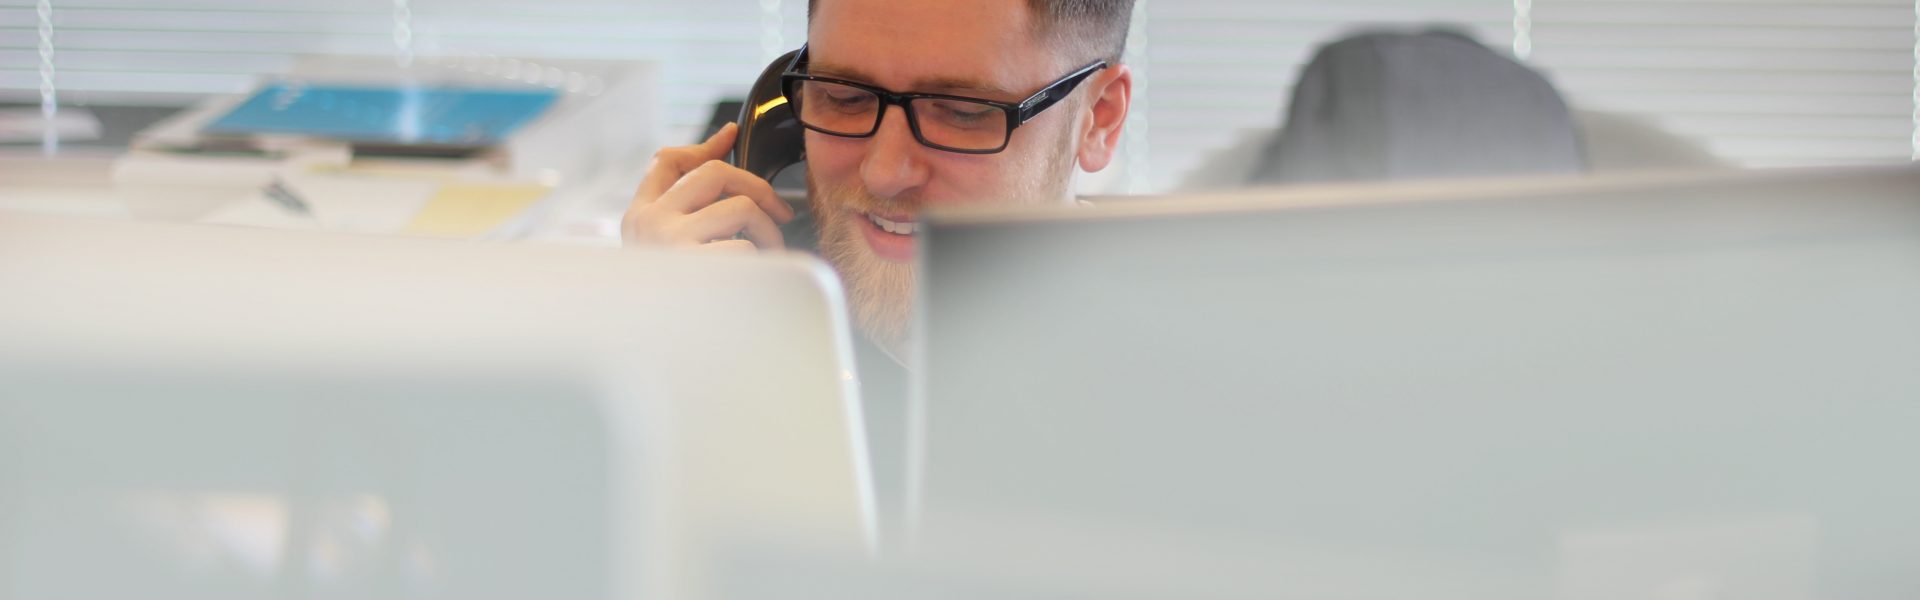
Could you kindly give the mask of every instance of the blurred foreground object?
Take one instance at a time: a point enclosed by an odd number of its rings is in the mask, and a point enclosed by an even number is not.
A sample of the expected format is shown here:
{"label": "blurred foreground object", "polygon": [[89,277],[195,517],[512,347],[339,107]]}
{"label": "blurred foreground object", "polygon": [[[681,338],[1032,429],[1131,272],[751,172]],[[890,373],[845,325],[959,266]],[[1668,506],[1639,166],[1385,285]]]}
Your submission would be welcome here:
{"label": "blurred foreground object", "polygon": [[720,256],[535,246],[478,245],[446,241],[0,215],[0,442],[0,589],[10,598],[686,598],[716,544],[736,536],[791,539],[858,554],[873,536],[864,442],[837,282],[824,264],[798,257]]}
{"label": "blurred foreground object", "polygon": [[1920,166],[1278,188],[1069,208],[949,207],[926,220],[912,432],[909,554],[1126,592],[1062,597],[1497,600],[1663,598],[1798,600],[1907,600],[1920,593],[1920,479],[1906,477],[1920,442]]}

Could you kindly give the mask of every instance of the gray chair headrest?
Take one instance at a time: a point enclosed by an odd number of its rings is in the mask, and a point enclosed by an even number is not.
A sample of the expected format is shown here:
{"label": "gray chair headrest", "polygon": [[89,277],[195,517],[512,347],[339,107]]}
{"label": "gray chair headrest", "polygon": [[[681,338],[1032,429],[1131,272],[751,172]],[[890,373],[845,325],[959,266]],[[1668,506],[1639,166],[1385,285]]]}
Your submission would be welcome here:
{"label": "gray chair headrest", "polygon": [[1551,84],[1537,72],[1460,34],[1444,31],[1413,33],[1374,32],[1350,36],[1322,47],[1299,77],[1283,131],[1268,148],[1252,179],[1256,183],[1289,183],[1323,181],[1364,181],[1581,172],[1585,167],[1581,139],[1566,104]]}

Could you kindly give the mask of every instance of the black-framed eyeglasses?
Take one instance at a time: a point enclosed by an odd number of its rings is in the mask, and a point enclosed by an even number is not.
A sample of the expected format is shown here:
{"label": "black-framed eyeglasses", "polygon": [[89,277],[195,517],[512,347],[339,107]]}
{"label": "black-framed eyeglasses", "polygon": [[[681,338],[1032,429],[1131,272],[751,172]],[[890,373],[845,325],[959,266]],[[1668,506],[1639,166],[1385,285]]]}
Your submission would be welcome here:
{"label": "black-framed eyeglasses", "polygon": [[1006,149],[1013,130],[1059,102],[1088,77],[1109,66],[1105,60],[1096,61],[1061,78],[1020,102],[1012,103],[944,94],[896,93],[867,84],[806,74],[808,47],[803,46],[782,75],[783,92],[803,127],[825,134],[851,138],[869,138],[877,132],[889,105],[902,106],[912,131],[920,144],[944,151],[968,154],[994,154]]}

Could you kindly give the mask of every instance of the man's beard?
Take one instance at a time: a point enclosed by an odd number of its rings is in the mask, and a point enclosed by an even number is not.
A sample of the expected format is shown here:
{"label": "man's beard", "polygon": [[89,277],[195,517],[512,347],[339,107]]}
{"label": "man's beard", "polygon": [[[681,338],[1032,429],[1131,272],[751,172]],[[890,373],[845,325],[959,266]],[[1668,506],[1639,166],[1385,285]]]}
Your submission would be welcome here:
{"label": "man's beard", "polygon": [[[864,238],[861,213],[897,214],[910,211],[919,220],[923,206],[918,194],[882,200],[871,195],[856,180],[830,183],[823,183],[810,172],[807,177],[811,204],[819,228],[819,253],[835,268],[844,285],[853,323],[872,341],[900,361],[907,361],[912,307],[916,290],[914,265],[888,261],[875,255]],[[1013,189],[1006,191],[1007,197],[992,199],[1000,205],[1066,201],[1074,166],[1071,138],[1062,135],[1048,158],[1049,163],[1012,179]],[[916,244],[916,252],[925,250]]]}
{"label": "man's beard", "polygon": [[882,260],[868,248],[861,232],[858,213],[880,210],[892,212],[894,207],[918,208],[917,203],[890,202],[874,198],[856,184],[822,184],[809,174],[808,181],[810,199],[819,230],[819,252],[836,270],[845,287],[853,324],[871,340],[903,361],[915,288],[913,265]]}

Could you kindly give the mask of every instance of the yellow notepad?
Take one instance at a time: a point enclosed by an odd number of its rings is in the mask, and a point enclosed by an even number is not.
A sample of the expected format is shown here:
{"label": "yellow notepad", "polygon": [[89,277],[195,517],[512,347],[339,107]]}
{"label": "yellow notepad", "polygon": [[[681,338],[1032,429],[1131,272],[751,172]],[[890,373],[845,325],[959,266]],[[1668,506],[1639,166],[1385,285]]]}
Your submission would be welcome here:
{"label": "yellow notepad", "polygon": [[434,194],[406,228],[403,233],[427,236],[465,238],[481,235],[501,225],[549,193],[551,188],[535,184],[479,184],[447,183]]}

